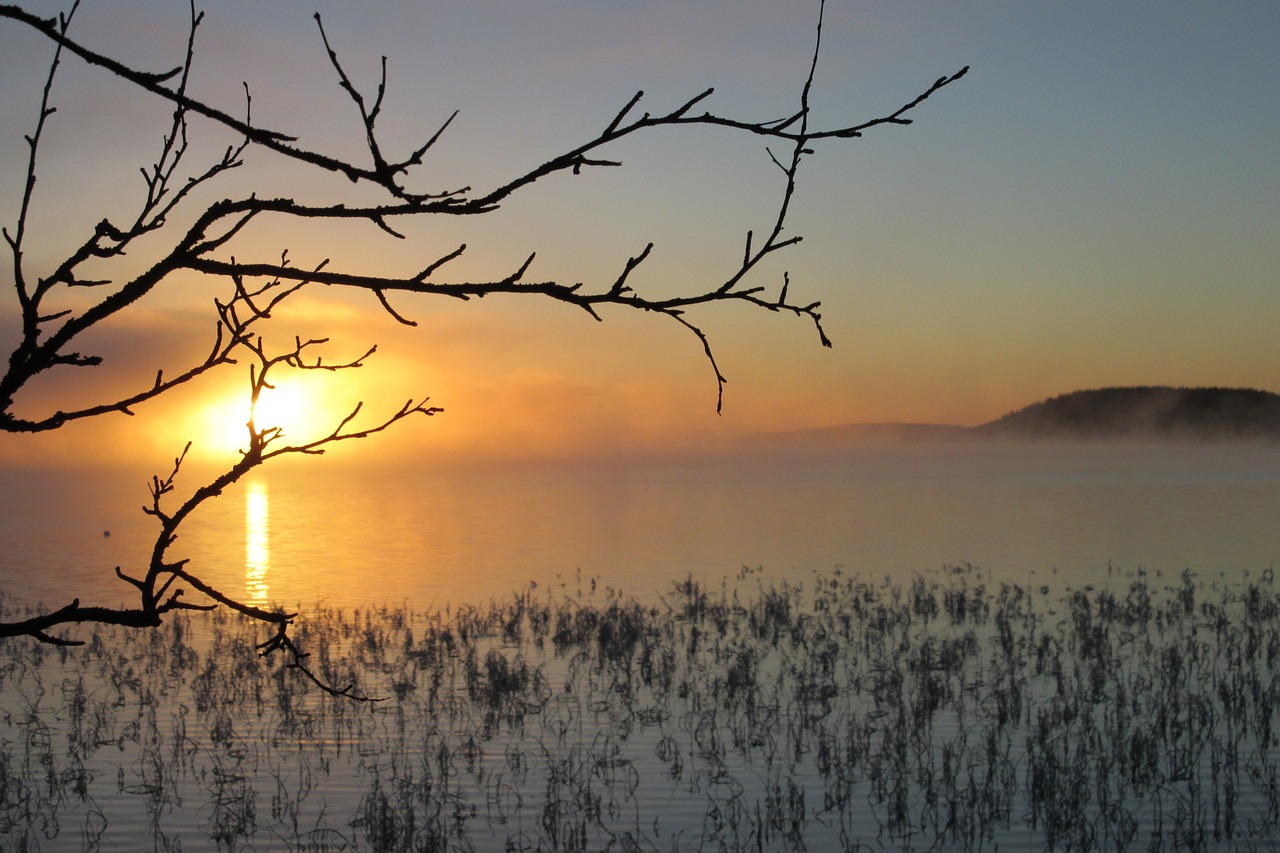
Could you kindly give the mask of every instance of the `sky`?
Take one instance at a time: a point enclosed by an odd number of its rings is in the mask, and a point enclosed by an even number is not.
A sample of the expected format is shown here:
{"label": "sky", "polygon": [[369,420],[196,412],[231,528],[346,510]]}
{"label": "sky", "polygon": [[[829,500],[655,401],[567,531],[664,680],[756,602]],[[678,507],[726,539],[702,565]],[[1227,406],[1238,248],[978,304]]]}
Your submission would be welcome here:
{"label": "sky", "polygon": [[[707,307],[693,318],[707,333],[728,383],[719,416],[714,378],[696,339],[667,318],[613,309],[599,324],[578,309],[520,296],[468,302],[420,298],[395,303],[418,327],[396,325],[368,294],[312,289],[274,320],[268,337],[329,336],[335,360],[380,347],[364,369],[289,390],[285,429],[297,437],[362,399],[373,413],[428,394],[445,414],[405,426],[379,445],[385,452],[504,457],[716,447],[745,434],[863,422],[983,423],[1029,403],[1073,390],[1118,385],[1244,386],[1280,391],[1280,239],[1280,5],[1273,2],[828,2],[812,103],[814,125],[839,125],[885,115],[965,65],[971,73],[918,107],[912,125],[875,128],[860,139],[819,143],[802,170],[787,232],[805,237],[758,272],[755,283],[773,291],[788,274],[793,301],[821,301],[829,350],[806,321],[732,305]],[[198,36],[192,93],[236,113],[250,88],[255,122],[296,133],[309,148],[360,158],[362,131],[324,53],[311,13],[318,11],[353,80],[371,92],[384,54],[389,68],[383,144],[402,151],[430,136],[455,109],[460,112],[416,179],[424,189],[490,188],[599,132],[638,89],[655,114],[715,86],[708,110],[757,121],[793,113],[812,53],[818,4],[786,0],[295,3],[210,3]],[[503,278],[536,251],[529,278],[606,284],[650,241],[655,250],[631,281],[647,293],[692,292],[733,272],[747,232],[770,226],[783,185],[760,140],[704,128],[670,128],[604,151],[624,166],[551,177],[484,218],[417,223],[398,241],[371,227],[269,223],[237,243],[236,257],[274,259],[286,248],[299,265],[330,258],[334,267],[404,273],[467,242],[468,253],[449,268],[456,277]],[[56,112],[42,147],[26,262],[34,272],[54,266],[104,215],[125,219],[142,190],[138,169],[153,158],[168,121],[165,106],[70,58],[52,90]],[[190,437],[201,452],[230,454],[240,442],[247,374],[235,367],[125,416],[108,416],[45,436],[0,438],[0,459],[169,458]],[[19,398],[19,410],[44,411],[141,385],[209,345],[217,283],[188,278],[169,283],[91,341],[105,367],[54,374]],[[21,24],[0,20],[0,220],[12,230],[51,44]],[[182,58],[187,8],[170,0],[84,0],[71,32],[90,46],[143,69],[165,70]],[[268,151],[250,150],[245,166],[195,200],[257,193],[349,203],[367,197],[342,179],[306,174]],[[196,121],[191,162],[209,162],[232,138]],[[13,298],[0,304],[0,343],[13,340]],[[40,2],[27,7],[50,16],[65,5]]]}

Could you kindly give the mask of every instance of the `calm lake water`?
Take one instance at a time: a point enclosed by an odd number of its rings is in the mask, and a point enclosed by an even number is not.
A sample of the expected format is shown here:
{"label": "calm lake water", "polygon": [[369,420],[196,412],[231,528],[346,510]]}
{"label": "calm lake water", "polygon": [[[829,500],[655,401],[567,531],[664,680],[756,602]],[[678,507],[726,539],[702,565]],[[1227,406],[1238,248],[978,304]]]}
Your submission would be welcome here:
{"label": "calm lake water", "polygon": [[[325,460],[256,476],[212,502],[181,536],[171,555],[192,558],[191,567],[216,586],[258,602],[347,607],[407,602],[420,609],[508,596],[534,583],[571,586],[592,579],[642,599],[688,576],[715,583],[746,565],[796,580],[840,566],[865,575],[909,578],[911,573],[967,563],[1023,584],[1057,576],[1056,586],[1104,580],[1108,571],[1255,573],[1280,562],[1280,448],[1252,446],[920,446],[858,450],[827,456],[490,467],[478,470],[437,470],[425,462],[390,471],[356,470]],[[155,522],[139,510],[147,498],[145,472],[109,476],[88,471],[0,474],[0,584],[13,600],[58,605],[73,591],[86,603],[120,604],[129,590],[113,576],[114,566],[144,566]]]}
{"label": "calm lake water", "polygon": [[[383,703],[327,699],[291,670],[254,655],[263,630],[222,612],[173,620],[158,632],[79,629],[88,646],[67,651],[16,640],[0,660],[0,846],[9,849],[311,850],[1268,849],[1280,828],[1280,597],[1271,568],[1280,554],[1280,449],[1242,446],[914,446],[788,457],[435,470],[424,464],[388,473],[321,463],[267,473],[226,492],[184,533],[172,552],[213,585],[255,603],[302,603],[296,637],[329,682],[354,680]],[[150,544],[144,476],[27,471],[0,478],[0,582],[5,605],[128,602],[112,568],[142,566]]]}

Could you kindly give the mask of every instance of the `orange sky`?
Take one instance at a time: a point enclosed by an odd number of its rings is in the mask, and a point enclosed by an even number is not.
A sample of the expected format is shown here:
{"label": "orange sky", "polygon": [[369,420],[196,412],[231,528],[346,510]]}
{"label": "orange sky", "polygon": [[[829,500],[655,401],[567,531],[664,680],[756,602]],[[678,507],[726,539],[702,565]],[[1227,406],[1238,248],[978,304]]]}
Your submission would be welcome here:
{"label": "orange sky", "polygon": [[[314,422],[338,417],[359,398],[374,412],[426,394],[447,411],[376,440],[384,453],[512,456],[718,446],[739,434],[867,421],[984,422],[1030,402],[1078,388],[1137,384],[1230,385],[1280,389],[1277,330],[1280,196],[1273,148],[1280,112],[1262,107],[1280,84],[1273,42],[1279,6],[1182,2],[1139,9],[1092,1],[1054,10],[973,1],[936,8],[881,2],[830,5],[814,103],[823,124],[890,112],[940,76],[972,64],[971,75],[920,108],[914,126],[882,128],[848,144],[822,144],[803,172],[790,230],[806,238],[762,270],[756,283],[773,290],[789,271],[794,300],[820,300],[834,350],[823,349],[805,321],[731,306],[698,313],[729,382],[717,417],[713,376],[696,339],[667,319],[613,310],[599,324],[577,309],[516,297],[470,302],[399,299],[396,306],[421,324],[408,330],[389,320],[371,297],[313,289],[273,323],[272,336],[331,335],[333,359],[381,347],[369,364],[295,404]],[[458,107],[463,111],[432,155],[428,184],[485,188],[591,135],[640,87],[655,111],[716,85],[712,108],[755,119],[790,111],[807,65],[814,16],[787,3],[752,0],[750,13],[723,3],[543,4],[515,15],[507,4],[379,4],[376,15],[338,3],[319,3],[333,37],[364,86],[375,84],[378,52],[387,53],[391,71],[385,125],[390,143],[412,144]],[[301,227],[278,222],[244,236],[236,256],[274,258],[286,247],[297,262],[403,273],[466,242],[469,252],[449,269],[456,278],[500,279],[536,250],[529,278],[606,283],[650,240],[656,249],[632,283],[652,293],[697,289],[733,270],[747,230],[768,227],[781,185],[760,141],[700,131],[666,131],[612,151],[626,166],[548,180],[484,219],[422,223],[399,242],[370,227]],[[155,150],[166,110],[70,60],[53,94],[59,109],[43,152],[28,260],[35,271],[55,263],[102,215],[125,217],[139,190],[138,167]],[[358,156],[360,137],[306,14],[213,7],[197,48],[197,92],[234,110],[248,81],[261,122],[297,130],[312,147]],[[9,437],[0,442],[0,459],[171,458],[188,437],[214,454],[232,452],[242,374],[233,369],[155,404],[46,437]],[[189,279],[174,283],[94,341],[109,366],[53,376],[19,406],[59,406],[145,383],[181,349],[203,351],[218,286]],[[9,23],[1,27],[0,219],[11,227],[21,183],[26,129],[35,114],[49,45]],[[182,4],[142,1],[81,11],[80,36],[143,67],[169,67],[182,48]],[[325,200],[354,198],[345,180],[305,177],[258,150],[208,197],[253,191]],[[193,156],[208,157],[228,140],[206,129]],[[12,305],[3,305],[0,332],[11,329]]]}

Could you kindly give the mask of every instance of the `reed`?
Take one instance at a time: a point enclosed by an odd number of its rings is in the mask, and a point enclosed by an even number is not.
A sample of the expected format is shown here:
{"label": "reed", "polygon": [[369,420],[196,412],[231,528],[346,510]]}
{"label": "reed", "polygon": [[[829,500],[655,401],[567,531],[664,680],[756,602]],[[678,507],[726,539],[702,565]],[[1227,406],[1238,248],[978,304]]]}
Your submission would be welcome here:
{"label": "reed", "polygon": [[1272,573],[1230,584],[1185,573],[1172,581],[1116,571],[1102,588],[1052,590],[996,582],[963,565],[909,578],[874,580],[837,571],[806,582],[769,582],[754,569],[712,589],[690,577],[646,604],[594,587],[567,598],[531,588],[504,601],[424,614],[406,607],[319,611],[295,630],[325,680],[389,697],[376,705],[339,701],[248,654],[255,625],[222,612],[178,618],[158,631],[134,634],[99,625],[82,652],[67,655],[38,644],[11,644],[0,669],[0,846],[10,850],[77,848],[368,850],[612,850],[985,849],[1007,844],[1055,849],[1261,849],[1280,831],[1276,712],[1280,681],[1280,601]]}

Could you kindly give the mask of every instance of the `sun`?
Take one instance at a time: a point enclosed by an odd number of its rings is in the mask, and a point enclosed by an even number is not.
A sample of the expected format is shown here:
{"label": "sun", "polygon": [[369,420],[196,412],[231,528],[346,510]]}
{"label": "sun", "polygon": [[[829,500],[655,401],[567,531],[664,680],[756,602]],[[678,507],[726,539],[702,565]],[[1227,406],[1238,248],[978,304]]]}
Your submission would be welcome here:
{"label": "sun", "polygon": [[310,383],[289,377],[273,384],[273,388],[262,390],[256,405],[252,407],[247,387],[212,395],[202,407],[198,423],[193,431],[193,449],[203,456],[225,456],[244,450],[249,444],[248,423],[252,412],[256,429],[280,428],[283,441],[293,444],[304,443],[332,430],[346,413],[337,413],[330,396],[321,388],[310,388]]}
{"label": "sun", "polygon": [[310,432],[314,426],[319,408],[308,394],[295,383],[283,382],[262,391],[256,403],[251,409],[257,429],[279,428],[287,435],[297,436],[300,431]]}

